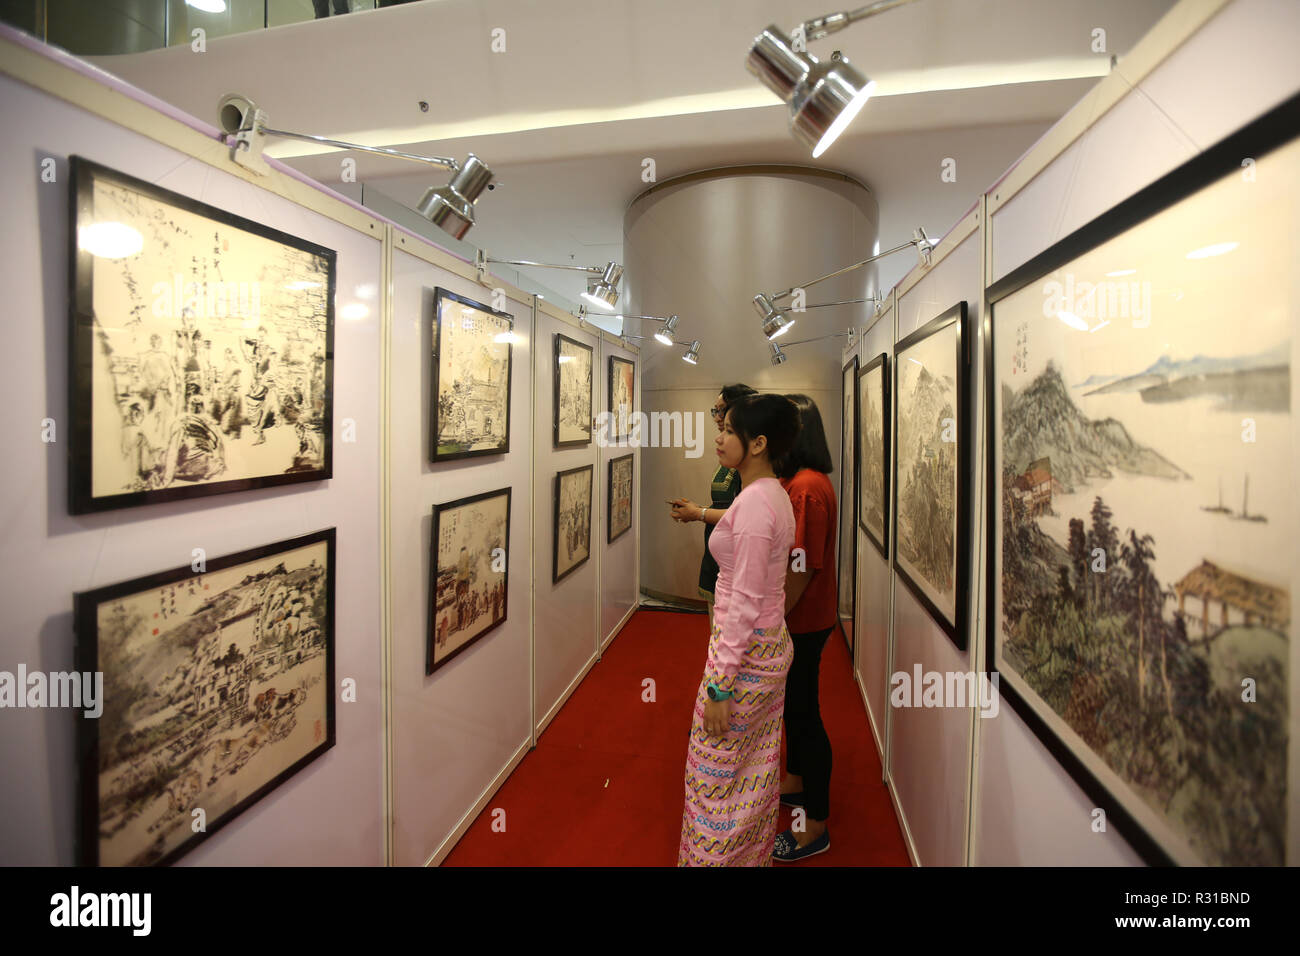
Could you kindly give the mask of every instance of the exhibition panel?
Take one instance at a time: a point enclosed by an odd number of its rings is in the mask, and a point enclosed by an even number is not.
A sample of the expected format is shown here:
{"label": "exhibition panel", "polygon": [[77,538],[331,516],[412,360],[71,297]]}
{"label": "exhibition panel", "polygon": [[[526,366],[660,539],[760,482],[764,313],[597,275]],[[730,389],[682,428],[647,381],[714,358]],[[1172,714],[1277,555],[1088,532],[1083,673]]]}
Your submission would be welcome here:
{"label": "exhibition panel", "polygon": [[481,798],[497,787],[530,744],[530,587],[534,571],[531,551],[532,363],[532,298],[501,284],[498,294],[466,277],[473,270],[429,243],[394,229],[392,333],[388,347],[390,395],[388,503],[391,713],[389,723],[393,864],[423,865],[447,855]]}
{"label": "exhibition panel", "polygon": [[[595,406],[604,387],[602,369],[593,360],[600,330],[578,328],[576,320],[549,306],[537,309],[535,320],[534,380],[540,384],[533,392],[535,433],[532,495],[535,519],[532,555],[535,566],[535,622],[534,725],[539,736],[597,658],[599,613],[598,562],[590,560],[593,553],[604,553],[598,520],[605,504],[596,497],[604,490],[603,476],[597,474],[598,444],[593,438]],[[558,439],[569,444],[556,448]]]}
{"label": "exhibition panel", "polygon": [[[857,557],[857,582],[855,632],[855,672],[884,771],[888,773],[887,729],[891,719],[888,700],[891,642],[893,632],[891,563],[888,555],[876,547],[855,516],[852,533]],[[885,307],[868,321],[867,329],[859,338],[857,358],[860,367],[873,360],[873,356],[892,354],[894,335],[894,297],[891,293],[885,301]],[[858,440],[860,448],[870,446],[870,439],[862,434],[865,416],[858,418]],[[885,536],[892,541],[893,508],[885,511]],[[893,412],[884,419],[888,440],[886,446],[892,449]],[[892,473],[892,460],[886,459],[883,470],[886,476]]]}
{"label": "exhibition panel", "polygon": [[[1038,157],[1033,149],[1020,163],[1041,171],[1009,196],[1005,184],[1016,184],[1015,169],[989,192],[993,266],[986,280],[991,285],[1082,227],[1095,230],[1108,212],[1300,89],[1300,66],[1270,45],[1289,43],[1287,30],[1259,31],[1260,22],[1287,24],[1294,5],[1266,0],[1239,0],[1197,8],[1197,14],[1222,6],[1176,49],[1160,45],[1161,22],[1130,59],[1153,67],[1135,90],[1115,76],[1101,82],[1122,91],[1115,107],[1099,116],[1080,105],[1057,125],[1077,130],[1072,144]],[[1138,804],[1119,797],[1120,821],[1113,819],[1114,800],[1094,788],[1087,791],[1054,753],[1015,708],[1007,705],[996,719],[978,721],[979,753],[971,862],[978,865],[1041,864],[1066,858],[1082,863],[1119,866],[1160,857],[1151,850],[1147,827],[1123,826],[1123,816]],[[1152,294],[1158,284],[1131,265],[1117,263],[1097,276],[1073,275],[1075,310],[1063,304],[1066,276],[1044,276],[1038,283],[1039,315],[1050,305],[1051,281],[1061,286],[1054,307],[1093,328],[1099,322],[1098,308],[1113,311],[1112,324],[1133,325],[1191,307],[1200,299],[1184,284],[1185,305],[1170,296],[1143,298],[1143,281]],[[1240,305],[1269,285],[1267,265],[1255,258],[1260,281],[1223,280],[1234,301],[1216,314],[1262,321],[1266,314],[1251,308],[1243,317]],[[1259,157],[1245,151],[1232,163],[1241,186],[1259,185]],[[1280,838],[1288,862],[1300,858],[1300,827],[1290,813]],[[1246,496],[1242,474],[1223,480],[1223,506],[1233,513]],[[1294,733],[1289,734],[1284,776],[1288,794],[1294,794],[1300,772]],[[1206,69],[1224,77],[1232,92],[1203,97],[1200,90]],[[1169,362],[1186,359],[1202,346],[1183,347],[1168,334],[1153,344],[1161,351],[1168,340]],[[1192,564],[1159,574],[1175,583],[1202,558],[1215,563],[1202,544],[1186,557]],[[1295,696],[1297,642],[1288,639],[1289,700]],[[1200,483],[1201,504],[1218,509],[1218,485]],[[1265,472],[1253,467],[1250,501],[1258,508]],[[1231,241],[1242,241],[1262,228],[1257,221],[1233,227]],[[1151,549],[1162,558],[1168,553],[1165,535],[1157,535]],[[1298,438],[1294,417],[1283,428],[1295,448]],[[1205,265],[1231,261],[1244,253],[1237,249],[1225,258],[1209,257]],[[1104,345],[1096,334],[1083,333],[1092,352]],[[1172,451],[1169,458],[1183,471],[1191,471]],[[1234,357],[1253,351],[1244,347],[1228,351]],[[1192,596],[1187,607],[1200,607],[1203,599]],[[1293,326],[1289,333],[1293,351],[1298,337]],[[1252,413],[1233,413],[1238,424]],[[1199,245],[1229,241],[1215,236]],[[1153,215],[1161,205],[1153,201],[1147,211]],[[1091,297],[1086,286],[1100,279]],[[1168,618],[1181,608],[1174,599]],[[1195,243],[1179,253],[1196,252]],[[988,589],[999,583],[990,575]]]}
{"label": "exhibition panel", "polygon": [[[607,525],[595,546],[602,555],[600,562],[600,624],[598,632],[601,649],[607,646],[639,604],[639,551],[641,500],[641,467],[642,449],[629,445],[625,447],[612,444],[599,448],[598,470],[604,483],[603,500],[597,503],[598,512]],[[629,419],[641,409],[641,378],[638,353],[602,338],[598,352],[603,355],[608,383],[603,392],[601,411],[610,415],[607,442],[619,433],[626,433],[630,443],[632,426],[621,426],[621,409],[626,406]],[[602,434],[598,423],[597,434]]]}
{"label": "exhibition panel", "polygon": [[[184,140],[193,130],[159,113],[152,118],[163,143],[7,75],[0,82],[4,115],[41,117],[39,136],[10,136],[0,151],[12,187],[5,191],[6,221],[29,225],[7,230],[4,245],[9,305],[30,320],[11,324],[12,354],[32,357],[4,386],[13,421],[48,422],[46,441],[14,442],[6,479],[4,656],[33,670],[68,672],[74,664],[73,594],[152,579],[100,608],[109,617],[79,626],[79,647],[128,648],[104,677],[147,694],[126,707],[117,693],[98,727],[104,780],[79,782],[97,794],[102,826],[89,823],[96,802],[79,803],[77,726],[66,709],[6,710],[3,739],[6,863],[70,864],[95,850],[79,845],[78,832],[128,840],[111,858],[143,862],[179,853],[176,835],[192,833],[192,808],[204,810],[208,838],[177,857],[182,864],[382,864],[382,701],[380,619],[379,349],[382,225],[348,208],[364,233],[334,220],[325,195],[310,209],[163,144],[168,134]],[[72,155],[334,257],[333,389],[326,388],[330,351],[317,348],[327,302],[318,288],[277,286],[276,260],[250,244],[249,233],[217,225],[215,238],[192,220],[150,214],[135,230],[135,252],[97,246],[96,230],[76,238],[97,259],[95,290],[116,297],[92,315],[105,329],[85,357],[107,377],[93,405],[105,453],[130,451],[141,494],[191,489],[215,468],[228,477],[245,461],[280,456],[269,468],[292,474],[294,459],[321,453],[327,406],[333,413],[333,466],[330,478],[70,517],[67,451],[83,421],[68,403],[71,388],[72,234],[74,204]],[[255,570],[255,584],[221,580],[220,563],[325,529],[334,529],[329,580],[320,555]],[[330,666],[357,689],[350,702],[324,681]],[[334,589],[332,656],[321,602],[330,582]],[[159,256],[166,242],[195,242],[184,262]],[[337,709],[332,748],[315,755],[329,732],[327,709]],[[116,97],[121,113],[138,118],[145,105]],[[121,193],[124,215],[144,202]],[[268,317],[262,338],[252,332],[260,314]],[[319,281],[295,272],[287,284]]]}
{"label": "exhibition panel", "polygon": [[[962,404],[971,408],[979,393],[970,374],[965,375],[965,392],[955,391],[961,379],[953,335],[930,356],[905,347],[914,334],[928,332],[936,316],[959,316],[964,302],[968,331],[979,322],[982,233],[976,228],[977,215],[967,215],[936,248],[931,269],[905,277],[898,301],[898,342],[891,351],[897,373],[894,384],[896,400],[894,457],[894,556],[897,570],[915,567],[928,579],[916,589],[936,597],[922,601],[900,572],[893,577],[894,632],[889,697],[892,713],[888,775],[920,865],[962,865],[966,845],[967,789],[971,763],[970,724],[972,710],[979,705],[980,682],[945,677],[972,674],[969,639],[971,562],[965,559],[949,566],[953,575],[945,594],[946,576],[930,579],[917,562],[905,556],[904,481],[939,470],[944,457],[940,450],[960,443]],[[947,403],[930,396],[909,406],[930,409],[921,417],[936,443],[929,456],[905,430],[905,392],[927,384],[910,369],[929,375],[948,397]],[[959,448],[947,453],[965,464],[960,483],[967,489],[950,511],[944,518],[949,532],[927,537],[936,547],[973,515],[973,455],[962,455]],[[934,520],[923,507],[917,520]],[[948,614],[954,612],[961,625],[949,624]],[[959,642],[949,633],[949,627],[963,635]]]}

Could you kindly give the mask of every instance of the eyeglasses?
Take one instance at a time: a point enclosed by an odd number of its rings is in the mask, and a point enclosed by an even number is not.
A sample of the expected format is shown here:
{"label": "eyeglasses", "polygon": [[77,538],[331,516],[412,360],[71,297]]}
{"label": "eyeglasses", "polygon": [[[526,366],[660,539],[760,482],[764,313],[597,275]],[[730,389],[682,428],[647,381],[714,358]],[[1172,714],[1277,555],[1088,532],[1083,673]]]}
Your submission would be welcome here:
{"label": "eyeglasses", "polygon": [[713,407],[710,412],[711,416],[715,421],[719,421],[725,418],[726,410],[725,408],[721,409]]}

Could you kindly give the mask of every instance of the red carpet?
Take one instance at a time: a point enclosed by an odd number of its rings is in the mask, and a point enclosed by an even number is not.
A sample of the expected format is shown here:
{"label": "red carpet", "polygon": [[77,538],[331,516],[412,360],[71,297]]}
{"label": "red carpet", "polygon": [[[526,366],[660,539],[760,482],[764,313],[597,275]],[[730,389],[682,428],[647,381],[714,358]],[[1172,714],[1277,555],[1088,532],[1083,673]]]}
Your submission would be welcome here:
{"label": "red carpet", "polygon": [[[528,754],[444,861],[445,866],[675,866],[683,808],[686,743],[708,643],[707,615],[638,610],[539,739],[537,748]],[[903,838],[881,775],[881,768],[843,637],[837,631],[828,639],[821,666],[821,711],[833,749],[829,851],[799,864],[776,864],[785,867],[910,865]],[[493,809],[505,809],[505,832],[493,832]],[[643,701],[645,679],[654,679],[655,702]],[[783,807],[779,830],[790,827],[790,811]]]}

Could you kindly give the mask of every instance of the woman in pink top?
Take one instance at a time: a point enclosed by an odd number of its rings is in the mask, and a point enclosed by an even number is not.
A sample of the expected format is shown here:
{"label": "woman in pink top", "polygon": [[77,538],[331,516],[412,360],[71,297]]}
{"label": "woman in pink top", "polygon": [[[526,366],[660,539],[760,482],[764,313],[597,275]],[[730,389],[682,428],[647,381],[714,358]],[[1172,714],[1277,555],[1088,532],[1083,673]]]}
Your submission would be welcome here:
{"label": "woman in pink top", "polygon": [[775,476],[773,464],[790,451],[801,424],[795,404],[780,395],[753,395],[732,404],[716,442],[719,465],[738,469],[743,489],[714,528],[708,547],[719,565],[712,630],[704,676],[697,697],[685,773],[685,804],[678,865],[770,866],[779,809],[780,755],[785,683],[794,652],[784,622],[786,569],[796,527],[789,497]]}

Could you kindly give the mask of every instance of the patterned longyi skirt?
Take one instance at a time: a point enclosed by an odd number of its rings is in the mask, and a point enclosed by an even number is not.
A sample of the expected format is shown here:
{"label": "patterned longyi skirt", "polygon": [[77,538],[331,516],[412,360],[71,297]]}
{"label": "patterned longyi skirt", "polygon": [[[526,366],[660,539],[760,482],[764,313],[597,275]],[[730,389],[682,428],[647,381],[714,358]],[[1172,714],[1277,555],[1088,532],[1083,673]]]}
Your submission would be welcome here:
{"label": "patterned longyi skirt", "polygon": [[[755,632],[733,685],[718,679],[715,651],[721,629],[714,627],[710,638],[708,662],[697,696],[689,742],[685,778],[685,801],[678,866],[771,866],[779,810],[780,754],[786,680],[793,657],[793,646],[784,624]],[[729,732],[719,737],[707,735],[703,723],[704,708],[708,700],[705,688],[710,680],[733,692]]]}

